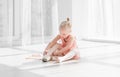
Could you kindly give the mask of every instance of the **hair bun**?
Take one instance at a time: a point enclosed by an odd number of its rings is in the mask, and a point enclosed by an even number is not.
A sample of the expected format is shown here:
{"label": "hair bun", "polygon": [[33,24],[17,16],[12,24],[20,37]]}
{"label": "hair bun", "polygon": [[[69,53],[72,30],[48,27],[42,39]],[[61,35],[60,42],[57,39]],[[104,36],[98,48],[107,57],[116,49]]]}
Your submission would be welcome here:
{"label": "hair bun", "polygon": [[67,21],[70,21],[69,17],[68,19],[67,17]]}

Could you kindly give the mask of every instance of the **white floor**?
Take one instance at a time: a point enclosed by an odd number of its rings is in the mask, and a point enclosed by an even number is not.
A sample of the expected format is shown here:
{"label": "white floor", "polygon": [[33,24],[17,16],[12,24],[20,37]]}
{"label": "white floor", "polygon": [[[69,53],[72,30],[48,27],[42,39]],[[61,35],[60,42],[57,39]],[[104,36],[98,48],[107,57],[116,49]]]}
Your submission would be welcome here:
{"label": "white floor", "polygon": [[57,64],[53,62],[44,63],[38,60],[27,60],[24,58],[34,53],[42,52],[45,46],[46,45],[35,45],[23,47],[5,48],[0,48],[0,77],[120,77],[120,44],[119,44],[101,43],[84,41],[81,41],[77,44],[79,45],[81,58],[80,61],[72,61],[66,62],[59,64],[59,63]]}

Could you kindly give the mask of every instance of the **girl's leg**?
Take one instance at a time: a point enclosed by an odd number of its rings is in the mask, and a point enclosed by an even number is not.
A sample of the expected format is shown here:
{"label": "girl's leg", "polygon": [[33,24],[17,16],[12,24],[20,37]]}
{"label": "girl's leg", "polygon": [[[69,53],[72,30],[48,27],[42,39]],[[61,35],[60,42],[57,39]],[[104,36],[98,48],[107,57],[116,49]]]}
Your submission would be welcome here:
{"label": "girl's leg", "polygon": [[61,44],[56,44],[51,48],[49,49],[46,55],[52,55],[52,53],[58,49],[60,45]]}
{"label": "girl's leg", "polygon": [[57,50],[58,49],[60,45],[58,44],[54,45],[53,47],[49,49],[46,55],[44,55],[42,61],[45,62],[50,61],[52,57],[51,57],[53,52]]}
{"label": "girl's leg", "polygon": [[66,54],[66,55],[62,57],[58,57],[58,62],[61,62],[72,59],[77,53],[76,54],[76,50],[71,50],[71,51]]}

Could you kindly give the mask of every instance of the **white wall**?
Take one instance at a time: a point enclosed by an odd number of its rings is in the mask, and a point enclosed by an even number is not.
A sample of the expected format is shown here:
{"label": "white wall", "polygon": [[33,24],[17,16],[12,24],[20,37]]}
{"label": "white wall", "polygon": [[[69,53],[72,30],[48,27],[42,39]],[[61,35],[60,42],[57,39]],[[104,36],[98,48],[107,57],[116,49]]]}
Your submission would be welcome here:
{"label": "white wall", "polygon": [[119,15],[120,11],[119,9],[120,5],[119,6],[120,2],[119,0],[87,0],[89,1],[88,4],[89,2],[88,6],[89,10],[88,12],[89,14],[88,19],[89,17],[88,22],[88,27],[86,27],[88,31],[88,35],[86,39],[85,37],[85,39],[95,40],[102,41],[120,41],[120,22],[119,24],[120,17],[120,13]]}
{"label": "white wall", "polygon": [[85,28],[87,28],[88,22],[88,0],[72,0],[72,18],[73,28],[73,32],[78,36],[76,37],[80,39],[84,37],[85,37],[87,32],[86,32]]}
{"label": "white wall", "polygon": [[120,0],[113,0],[113,13],[114,19],[113,17],[114,21],[113,20],[114,24],[114,36],[118,39],[120,39],[120,8],[119,10],[120,4]]}
{"label": "white wall", "polygon": [[72,0],[58,0],[58,22],[60,25],[60,22],[66,20],[66,19],[68,16],[71,20],[72,18]]}
{"label": "white wall", "polygon": [[86,36],[87,34],[86,30],[83,30],[87,27],[88,23],[88,0],[58,0],[58,13],[59,19],[58,17],[59,20],[58,21],[59,25],[61,21],[66,20],[67,16],[68,17],[71,19],[73,27],[73,33],[77,35],[77,38],[81,39],[81,38]]}

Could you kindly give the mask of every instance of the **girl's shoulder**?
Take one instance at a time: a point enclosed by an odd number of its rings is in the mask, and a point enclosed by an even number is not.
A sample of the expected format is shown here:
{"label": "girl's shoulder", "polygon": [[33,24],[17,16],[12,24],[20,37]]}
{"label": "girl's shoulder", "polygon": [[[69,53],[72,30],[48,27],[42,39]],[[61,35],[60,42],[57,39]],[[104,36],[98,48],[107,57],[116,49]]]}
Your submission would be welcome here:
{"label": "girl's shoulder", "polygon": [[68,38],[70,40],[75,40],[77,38],[72,34],[70,34]]}
{"label": "girl's shoulder", "polygon": [[71,38],[75,39],[76,38],[75,35],[71,34],[70,33],[69,38]]}

